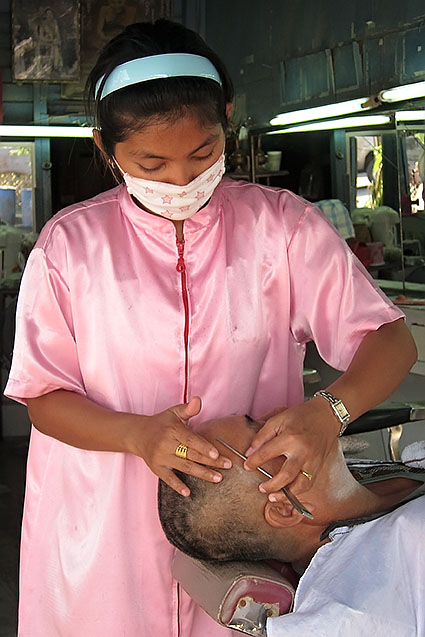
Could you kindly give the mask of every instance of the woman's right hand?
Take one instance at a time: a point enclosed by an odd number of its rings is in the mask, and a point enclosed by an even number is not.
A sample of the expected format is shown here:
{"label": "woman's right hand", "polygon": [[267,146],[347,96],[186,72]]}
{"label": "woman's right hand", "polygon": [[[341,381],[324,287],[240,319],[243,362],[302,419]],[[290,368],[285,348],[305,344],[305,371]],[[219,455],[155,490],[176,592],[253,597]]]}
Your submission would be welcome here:
{"label": "woman's right hand", "polygon": [[[230,468],[232,464],[229,459],[221,456],[214,445],[188,428],[189,419],[197,415],[201,409],[201,401],[199,397],[193,397],[188,404],[179,404],[152,416],[144,416],[142,425],[136,425],[136,429],[133,428],[128,443],[129,451],[138,456],[142,457],[151,470],[155,474],[177,492],[184,496],[190,495],[190,490],[176,475],[172,469],[180,471],[210,482],[220,482],[223,475],[207,467],[214,467],[222,469]],[[179,458],[174,454],[179,444],[187,445],[188,450],[186,459]]]}

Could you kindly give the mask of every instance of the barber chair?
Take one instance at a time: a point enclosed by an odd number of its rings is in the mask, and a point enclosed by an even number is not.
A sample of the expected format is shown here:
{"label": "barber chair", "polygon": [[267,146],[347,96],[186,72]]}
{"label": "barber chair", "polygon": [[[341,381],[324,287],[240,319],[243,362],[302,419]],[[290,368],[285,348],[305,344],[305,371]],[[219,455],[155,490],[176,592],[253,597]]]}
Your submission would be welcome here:
{"label": "barber chair", "polygon": [[[221,625],[254,637],[267,637],[266,626],[267,618],[286,614],[292,610],[295,592],[299,577],[289,565],[276,562],[228,562],[218,563],[196,560],[176,550],[172,566],[172,574],[189,596],[215,620]],[[413,421],[425,420],[425,403],[390,403],[378,407],[368,412],[349,425],[344,435],[348,436],[387,428],[389,432],[389,453],[396,469],[400,468],[399,440],[404,426]]]}
{"label": "barber chair", "polygon": [[399,446],[399,441],[403,431],[403,427],[409,424],[409,422],[425,420],[425,402],[400,402],[398,403],[385,403],[367,412],[358,418],[347,427],[344,436],[349,436],[383,429],[387,429],[389,434],[388,445],[390,458],[394,461],[400,461],[401,457]]}
{"label": "barber chair", "polygon": [[215,620],[221,625],[251,636],[266,637],[266,621],[268,617],[276,617],[290,612],[292,608],[298,577],[290,566],[276,562],[276,568],[265,562],[229,562],[215,563],[193,559],[177,550],[172,565],[172,574],[189,596]]}

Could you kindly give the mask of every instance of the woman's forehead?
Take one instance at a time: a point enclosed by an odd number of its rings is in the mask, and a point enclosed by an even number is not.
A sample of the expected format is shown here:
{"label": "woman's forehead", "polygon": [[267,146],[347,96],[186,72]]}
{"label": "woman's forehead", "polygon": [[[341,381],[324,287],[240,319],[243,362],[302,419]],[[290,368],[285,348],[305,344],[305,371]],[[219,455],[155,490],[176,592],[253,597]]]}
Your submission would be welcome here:
{"label": "woman's forehead", "polygon": [[188,115],[173,121],[167,120],[151,122],[138,131],[131,132],[123,142],[119,142],[117,146],[131,155],[158,156],[168,156],[173,149],[193,152],[216,141],[225,136],[221,124],[209,125],[202,125],[197,118]]}
{"label": "woman's forehead", "polygon": [[137,128],[137,121],[132,124],[132,130],[128,135],[128,139],[137,139],[142,136],[149,137],[153,137],[159,135],[166,135],[180,133],[196,135],[200,136],[207,135],[214,131],[222,130],[221,123],[202,122],[196,113],[194,113],[189,110],[186,110],[181,113],[160,115],[156,116],[149,121],[141,122],[139,131]]}

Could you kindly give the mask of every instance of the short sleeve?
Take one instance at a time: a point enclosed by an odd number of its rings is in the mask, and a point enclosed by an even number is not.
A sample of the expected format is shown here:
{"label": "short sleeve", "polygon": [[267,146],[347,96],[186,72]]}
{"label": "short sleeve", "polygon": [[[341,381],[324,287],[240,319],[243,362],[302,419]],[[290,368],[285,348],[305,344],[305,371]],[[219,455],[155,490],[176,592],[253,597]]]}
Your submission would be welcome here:
{"label": "short sleeve", "polygon": [[339,234],[319,210],[309,205],[304,212],[292,234],[288,247],[291,293],[291,330],[297,342],[304,343],[313,340],[321,356],[328,364],[337,369],[344,370],[348,367],[359,345],[368,332],[376,330],[385,323],[389,323],[404,317],[403,313],[397,308],[392,303],[379,288]]}
{"label": "short sleeve", "polygon": [[73,329],[72,315],[69,288],[59,270],[50,262],[43,249],[35,247],[30,255],[22,279],[17,306],[15,341],[10,374],[5,390],[5,396],[24,403],[26,398],[36,397],[58,389],[63,389],[84,394],[84,388],[79,366],[77,349]]}

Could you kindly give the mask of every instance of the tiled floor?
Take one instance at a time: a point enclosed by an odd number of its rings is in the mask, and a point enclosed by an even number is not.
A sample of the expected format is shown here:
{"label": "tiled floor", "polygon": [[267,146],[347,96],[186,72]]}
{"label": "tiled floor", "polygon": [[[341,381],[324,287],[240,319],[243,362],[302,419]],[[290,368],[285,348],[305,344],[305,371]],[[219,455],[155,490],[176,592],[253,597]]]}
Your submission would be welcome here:
{"label": "tiled floor", "polygon": [[27,438],[9,438],[0,442],[0,637],[16,637],[17,621],[18,562],[19,556],[19,542],[24,488]]}

